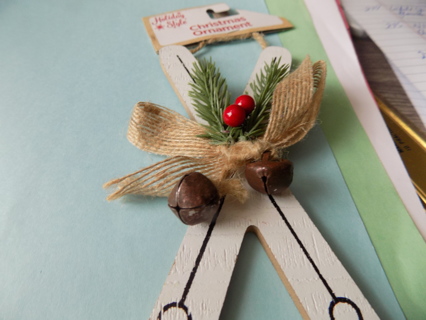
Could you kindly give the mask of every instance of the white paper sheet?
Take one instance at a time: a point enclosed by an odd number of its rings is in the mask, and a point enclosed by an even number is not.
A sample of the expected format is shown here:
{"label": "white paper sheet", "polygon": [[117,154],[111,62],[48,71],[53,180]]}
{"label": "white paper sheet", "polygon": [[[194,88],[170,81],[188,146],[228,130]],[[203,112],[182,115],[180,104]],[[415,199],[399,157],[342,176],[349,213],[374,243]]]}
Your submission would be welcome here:
{"label": "white paper sheet", "polygon": [[400,82],[408,97],[410,101],[416,110],[419,116],[423,123],[426,123],[426,97],[419,92],[416,88],[398,68],[395,64],[389,61],[390,65],[392,68],[396,76]]}
{"label": "white paper sheet", "polygon": [[355,23],[365,31],[379,47],[384,53],[396,72],[399,79],[412,103],[424,124],[426,125],[426,12],[426,2],[417,0],[387,0],[383,1],[371,0],[353,1],[343,0],[343,2],[346,13],[351,19]]}
{"label": "white paper sheet", "polygon": [[358,117],[401,198],[422,236],[426,239],[426,215],[409,177],[396,149],[377,106],[367,86],[352,43],[343,21],[340,17],[336,3],[332,0],[325,0],[320,2],[313,0],[305,0],[316,28],[335,71]]}

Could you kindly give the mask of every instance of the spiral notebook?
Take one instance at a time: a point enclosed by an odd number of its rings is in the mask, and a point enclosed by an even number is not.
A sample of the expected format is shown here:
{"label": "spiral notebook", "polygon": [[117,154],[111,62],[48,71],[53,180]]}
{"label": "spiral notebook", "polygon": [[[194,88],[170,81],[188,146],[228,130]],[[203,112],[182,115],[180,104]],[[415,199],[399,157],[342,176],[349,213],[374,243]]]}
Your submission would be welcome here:
{"label": "spiral notebook", "polygon": [[343,1],[345,12],[348,17],[350,22],[354,22],[367,33],[380,48],[386,56],[400,81],[417,112],[426,126],[426,22],[425,18],[426,12],[426,5],[424,1],[412,0],[388,0],[384,1],[368,0],[361,1]]}

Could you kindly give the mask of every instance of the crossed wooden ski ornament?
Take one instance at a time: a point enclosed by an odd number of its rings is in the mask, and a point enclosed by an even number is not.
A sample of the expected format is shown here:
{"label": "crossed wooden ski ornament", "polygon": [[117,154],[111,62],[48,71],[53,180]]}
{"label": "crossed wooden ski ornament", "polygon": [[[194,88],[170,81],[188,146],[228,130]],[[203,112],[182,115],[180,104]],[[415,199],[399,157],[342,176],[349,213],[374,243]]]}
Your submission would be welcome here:
{"label": "crossed wooden ski ornament", "polygon": [[[264,195],[249,189],[250,194],[248,200],[243,204],[225,200],[211,222],[188,227],[187,231],[177,254],[175,260],[151,315],[150,320],[168,319],[197,320],[219,320],[221,311],[243,239],[246,232],[253,231],[258,237],[300,313],[303,319],[338,319],[342,320],[361,319],[380,319],[370,305],[302,207],[290,191],[271,199]],[[174,89],[191,118],[201,123],[195,112],[189,95],[191,79],[189,72],[196,60],[189,50],[182,46],[169,46],[161,49],[159,53],[161,65]],[[265,64],[275,59],[281,63],[291,65],[291,55],[287,49],[280,47],[267,47],[262,52],[248,83],[250,83]],[[246,86],[246,93],[251,94],[250,85]]]}

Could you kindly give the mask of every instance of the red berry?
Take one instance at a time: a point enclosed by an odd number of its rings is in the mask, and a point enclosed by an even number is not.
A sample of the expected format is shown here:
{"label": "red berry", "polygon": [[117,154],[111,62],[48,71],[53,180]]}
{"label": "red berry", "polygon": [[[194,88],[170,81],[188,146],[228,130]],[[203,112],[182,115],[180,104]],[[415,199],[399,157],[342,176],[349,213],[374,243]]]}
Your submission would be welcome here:
{"label": "red berry", "polygon": [[241,126],[244,122],[246,117],[246,113],[244,109],[241,107],[237,105],[233,104],[234,105],[231,105],[226,108],[225,109],[223,113],[223,120],[226,125],[233,127],[237,127]]}
{"label": "red berry", "polygon": [[251,96],[247,95],[242,95],[236,98],[235,104],[241,106],[246,112],[246,114],[249,114],[254,110],[255,106],[255,102],[253,98]]}

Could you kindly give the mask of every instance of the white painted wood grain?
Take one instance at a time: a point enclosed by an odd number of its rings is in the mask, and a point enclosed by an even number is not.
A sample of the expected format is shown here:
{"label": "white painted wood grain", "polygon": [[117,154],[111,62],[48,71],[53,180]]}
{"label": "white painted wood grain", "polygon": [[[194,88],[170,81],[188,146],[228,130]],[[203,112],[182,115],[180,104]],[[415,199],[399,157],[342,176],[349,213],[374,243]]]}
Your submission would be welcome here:
{"label": "white painted wood grain", "polygon": [[[202,119],[199,118],[193,108],[192,102],[189,96],[189,92],[191,88],[190,84],[192,81],[190,74],[193,68],[193,64],[198,62],[189,50],[182,46],[173,45],[162,48],[159,53],[162,68],[173,88],[188,114],[190,118],[202,124],[209,124]],[[183,65],[183,61],[185,61],[185,65]]]}
{"label": "white painted wood grain", "polygon": [[[256,233],[301,314],[304,319],[330,319],[329,308],[332,297],[288,227],[266,196],[251,190],[249,200],[243,205],[237,202],[225,201],[184,304],[188,308],[188,312],[194,320],[219,319],[220,314],[244,235],[248,229]],[[363,319],[379,319],[359,289],[326,242],[307,214],[293,195],[288,190],[285,194],[275,197],[276,201],[322,275],[337,297],[347,297],[361,309]],[[172,302],[180,301],[208,229],[209,224],[202,224],[189,227],[177,254],[173,265],[151,315],[151,320],[157,319],[164,306]],[[161,63],[175,91],[190,114],[194,115],[190,99],[187,94],[188,85],[185,81],[192,81],[183,65],[191,64],[196,60],[186,48],[177,46],[160,49]],[[256,66],[254,74],[274,57],[282,56],[282,63],[291,62],[291,56],[286,49],[278,47],[269,47],[263,51]],[[345,303],[336,305],[334,315],[335,319],[346,320],[359,319],[352,307]],[[188,319],[187,314],[178,308],[171,308],[162,315],[161,319]]]}
{"label": "white painted wood grain", "polygon": [[252,90],[250,87],[250,83],[254,82],[257,74],[260,74],[264,69],[265,63],[269,64],[274,58],[280,59],[280,65],[288,65],[291,69],[292,59],[291,54],[286,48],[273,46],[270,46],[261,51],[261,55],[260,55],[252,73],[248,81],[245,91],[247,94],[252,95]]}

